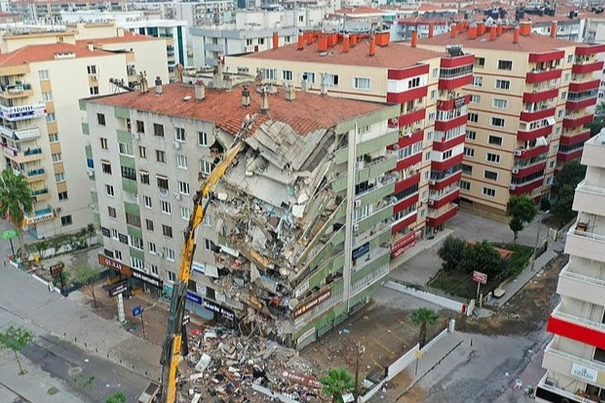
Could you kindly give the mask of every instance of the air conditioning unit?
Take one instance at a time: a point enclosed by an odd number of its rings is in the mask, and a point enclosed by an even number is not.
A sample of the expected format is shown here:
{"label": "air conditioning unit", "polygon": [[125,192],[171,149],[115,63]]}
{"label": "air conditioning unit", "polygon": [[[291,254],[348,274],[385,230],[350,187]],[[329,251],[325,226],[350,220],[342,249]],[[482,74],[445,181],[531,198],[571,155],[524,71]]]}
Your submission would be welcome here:
{"label": "air conditioning unit", "polygon": [[359,226],[358,224],[354,224],[353,227],[353,231],[356,232],[359,230]]}
{"label": "air conditioning unit", "polygon": [[429,185],[435,185],[436,184],[436,180],[429,180]]}
{"label": "air conditioning unit", "polygon": [[435,201],[431,199],[428,200],[428,205],[430,206],[434,205]]}
{"label": "air conditioning unit", "polygon": [[91,169],[87,170],[87,173],[89,177],[95,176],[94,175],[94,170],[89,170]]}
{"label": "air conditioning unit", "polygon": [[140,138],[140,134],[138,132],[134,132],[132,135],[134,140],[137,140],[137,142]]}
{"label": "air conditioning unit", "polygon": [[361,200],[359,199],[354,201],[356,202],[354,203],[355,207],[360,207],[361,205]]}
{"label": "air conditioning unit", "polygon": [[512,171],[513,174],[517,174],[519,173],[519,169],[517,168],[513,168]]}
{"label": "air conditioning unit", "polygon": [[514,190],[516,189],[517,185],[515,184],[509,184],[509,190],[513,191]]}
{"label": "air conditioning unit", "polygon": [[173,147],[178,150],[179,149],[181,149],[181,143],[177,141],[174,141],[173,143]]}
{"label": "air conditioning unit", "polygon": [[150,274],[150,269],[146,267],[145,266],[144,271],[146,274]]}
{"label": "air conditioning unit", "polygon": [[514,150],[514,156],[522,156],[523,152],[523,150],[519,149],[518,150]]}
{"label": "air conditioning unit", "polygon": [[164,255],[162,251],[159,251],[158,253],[157,251],[157,255],[161,258],[163,258]]}
{"label": "air conditioning unit", "polygon": [[179,193],[174,193],[173,196],[175,200],[181,200],[181,194]]}

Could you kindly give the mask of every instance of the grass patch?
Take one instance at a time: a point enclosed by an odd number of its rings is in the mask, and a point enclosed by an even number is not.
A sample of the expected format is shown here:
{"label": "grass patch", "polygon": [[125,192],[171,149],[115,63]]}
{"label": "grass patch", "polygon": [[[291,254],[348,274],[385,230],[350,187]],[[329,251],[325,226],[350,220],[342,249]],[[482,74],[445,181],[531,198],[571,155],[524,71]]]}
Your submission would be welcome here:
{"label": "grass patch", "polygon": [[493,243],[492,245],[496,247],[505,249],[509,250],[513,252],[512,256],[509,259],[509,265],[508,274],[505,278],[513,278],[520,274],[524,269],[527,265],[533,253],[533,247],[523,245],[519,245],[503,243]]}

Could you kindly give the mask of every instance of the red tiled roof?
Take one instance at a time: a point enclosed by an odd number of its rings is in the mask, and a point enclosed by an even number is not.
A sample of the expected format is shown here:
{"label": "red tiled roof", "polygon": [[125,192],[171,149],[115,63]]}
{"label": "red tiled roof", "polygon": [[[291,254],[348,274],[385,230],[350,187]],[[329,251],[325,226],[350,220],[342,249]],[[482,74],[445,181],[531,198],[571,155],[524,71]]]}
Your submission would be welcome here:
{"label": "red tiled roof", "polygon": [[447,45],[462,45],[465,50],[474,49],[488,49],[519,52],[544,52],[563,47],[572,47],[576,45],[576,42],[553,38],[546,35],[532,34],[528,36],[520,36],[518,43],[513,43],[513,38],[514,34],[513,30],[509,30],[503,33],[493,41],[489,41],[489,29],[484,35],[475,39],[468,39],[467,33],[458,34],[455,38],[450,38],[450,33],[437,35],[432,38],[423,38],[418,41],[419,46],[426,45],[436,46],[440,45],[444,47]]}
{"label": "red tiled roof", "polygon": [[56,44],[33,45],[29,45],[9,53],[4,54],[0,54],[0,66],[9,66],[51,60],[55,59],[55,54],[60,53],[74,53],[77,58],[89,57],[108,56],[112,54],[98,49],[91,51],[86,47],[78,46],[66,43],[54,43]]}
{"label": "red tiled roof", "polygon": [[[344,120],[378,111],[388,106],[380,103],[365,102],[307,93],[297,91],[295,101],[286,101],[283,87],[279,88],[277,94],[269,94],[269,110],[267,114],[260,112],[260,94],[255,90],[254,86],[250,86],[252,101],[249,107],[241,106],[242,96],[240,87],[229,91],[206,89],[206,98],[202,101],[195,101],[194,87],[176,83],[163,85],[163,94],[159,96],[155,94],[155,88],[151,85],[148,93],[131,92],[91,99],[92,103],[130,108],[153,113],[214,122],[216,126],[233,134],[238,132],[246,115],[259,113],[254,125],[258,126],[266,120],[286,122],[300,135],[305,135],[315,130],[332,127]],[[185,102],[185,97],[191,97]]]}
{"label": "red tiled roof", "polygon": [[348,53],[343,52],[342,42],[328,49],[327,55],[322,56],[318,49],[317,41],[301,50],[297,50],[297,44],[286,45],[278,48],[247,55],[242,57],[257,59],[290,61],[367,67],[400,68],[416,64],[423,61],[440,57],[441,53],[419,48],[411,48],[409,44],[391,43],[387,47],[376,46],[375,56],[369,56],[369,49],[370,39],[366,38],[359,41],[356,46],[350,48]]}
{"label": "red tiled roof", "polygon": [[144,41],[161,40],[161,38],[156,38],[151,36],[136,34],[129,31],[124,31],[124,35],[115,37],[103,38],[98,38],[83,40],[76,41],[76,44],[81,45],[85,45],[90,42],[97,44],[125,43],[132,42],[140,41]]}
{"label": "red tiled roof", "polygon": [[341,14],[339,15],[345,14],[349,15],[360,14],[383,14],[383,11],[379,9],[368,7],[355,7],[353,8],[342,8],[334,11],[334,14]]}

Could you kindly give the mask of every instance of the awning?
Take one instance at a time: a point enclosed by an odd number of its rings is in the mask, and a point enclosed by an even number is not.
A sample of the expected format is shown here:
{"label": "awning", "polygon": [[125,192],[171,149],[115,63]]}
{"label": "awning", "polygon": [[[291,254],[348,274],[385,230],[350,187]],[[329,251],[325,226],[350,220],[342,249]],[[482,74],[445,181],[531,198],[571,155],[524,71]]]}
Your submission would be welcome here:
{"label": "awning", "polygon": [[552,126],[552,124],[553,126],[556,122],[554,117],[547,117],[546,119],[548,123],[548,125]]}

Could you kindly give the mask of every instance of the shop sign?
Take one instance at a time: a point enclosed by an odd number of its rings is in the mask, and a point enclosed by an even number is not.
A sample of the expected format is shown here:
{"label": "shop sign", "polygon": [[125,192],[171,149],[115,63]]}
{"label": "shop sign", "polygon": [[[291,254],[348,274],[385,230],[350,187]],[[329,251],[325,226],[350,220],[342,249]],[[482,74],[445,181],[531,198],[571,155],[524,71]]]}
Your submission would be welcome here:
{"label": "shop sign", "polygon": [[331,290],[328,289],[318,295],[314,298],[306,302],[295,309],[293,314],[295,318],[299,317],[306,313],[315,307],[326,301],[330,298],[331,294]]}
{"label": "shop sign", "polygon": [[51,276],[55,276],[60,274],[62,271],[63,273],[64,265],[63,263],[58,263],[56,264],[49,267],[51,268],[49,268]]}
{"label": "shop sign", "polygon": [[597,381],[598,371],[575,363],[572,363],[571,374],[577,377],[594,383]]}
{"label": "shop sign", "polygon": [[25,217],[24,224],[25,225],[32,225],[41,222],[49,220],[53,218],[54,218],[54,214],[52,211],[50,212],[32,217]]}
{"label": "shop sign", "polygon": [[110,230],[108,228],[102,227],[101,226],[101,231],[103,236],[110,237]]}
{"label": "shop sign", "polygon": [[315,378],[301,375],[287,371],[282,371],[282,377],[287,380],[317,389],[321,389],[323,385]]}
{"label": "shop sign", "polygon": [[366,243],[358,247],[352,251],[352,259],[354,260],[358,259],[369,252],[370,248],[370,246],[369,242]]}
{"label": "shop sign", "polygon": [[456,98],[454,102],[454,106],[455,108],[459,108],[465,105],[466,98],[465,96],[461,96],[463,97]]}
{"label": "shop sign", "polygon": [[307,338],[313,335],[313,333],[314,335],[316,330],[315,327],[312,327],[300,336],[297,340],[297,344],[299,344]]}
{"label": "shop sign", "polygon": [[235,318],[235,313],[230,309],[221,306],[215,303],[205,299],[203,299],[202,306],[211,311],[219,314],[225,318],[226,319],[230,320],[234,320]]}
{"label": "shop sign", "polygon": [[118,271],[127,276],[136,278],[161,289],[163,285],[163,282],[155,278],[151,277],[144,272],[139,269],[127,266],[119,262],[109,258],[99,253],[98,258],[99,264],[105,267]]}
{"label": "shop sign", "polygon": [[20,120],[33,118],[45,115],[47,114],[46,103],[42,103],[40,104],[34,104],[18,106],[10,107],[4,106],[0,106],[0,116],[8,120]]}
{"label": "shop sign", "polygon": [[131,268],[132,272],[132,277],[139,279],[147,283],[159,288],[162,288],[162,281],[155,278],[151,277],[144,272],[143,272],[136,268],[133,267]]}
{"label": "shop sign", "polygon": [[193,261],[191,265],[192,270],[197,272],[201,274],[205,274],[205,264],[194,261]]}
{"label": "shop sign", "polygon": [[122,234],[118,234],[118,237],[120,242],[128,245],[128,237],[126,235]]}
{"label": "shop sign", "polygon": [[186,295],[186,298],[191,301],[198,304],[202,304],[202,297],[199,296],[192,292],[188,291]]}
{"label": "shop sign", "polygon": [[98,260],[99,264],[103,266],[123,273],[126,274],[131,269],[127,266],[126,266],[119,262],[109,258],[101,254],[98,255]]}
{"label": "shop sign", "polygon": [[407,250],[415,245],[416,235],[414,232],[410,232],[395,242],[391,248],[391,252],[394,257],[396,257],[402,254]]}
{"label": "shop sign", "polygon": [[309,283],[308,281],[304,283],[299,288],[295,290],[295,297],[298,298],[306,292],[309,288]]}
{"label": "shop sign", "polygon": [[115,285],[109,289],[109,295],[110,297],[114,297],[126,291],[130,288],[129,284],[125,281]]}

